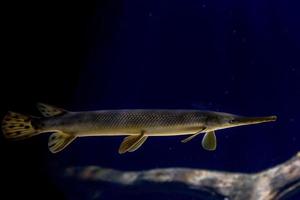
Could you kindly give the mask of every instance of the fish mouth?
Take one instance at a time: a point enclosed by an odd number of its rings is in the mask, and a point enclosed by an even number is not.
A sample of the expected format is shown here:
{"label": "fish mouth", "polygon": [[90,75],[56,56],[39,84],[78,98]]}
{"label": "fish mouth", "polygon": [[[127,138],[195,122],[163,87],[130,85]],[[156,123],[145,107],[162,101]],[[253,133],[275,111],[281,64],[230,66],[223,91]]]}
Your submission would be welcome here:
{"label": "fish mouth", "polygon": [[237,125],[241,125],[256,124],[260,123],[276,121],[277,120],[277,116],[273,115],[272,116],[256,117],[238,117],[230,121],[231,124]]}

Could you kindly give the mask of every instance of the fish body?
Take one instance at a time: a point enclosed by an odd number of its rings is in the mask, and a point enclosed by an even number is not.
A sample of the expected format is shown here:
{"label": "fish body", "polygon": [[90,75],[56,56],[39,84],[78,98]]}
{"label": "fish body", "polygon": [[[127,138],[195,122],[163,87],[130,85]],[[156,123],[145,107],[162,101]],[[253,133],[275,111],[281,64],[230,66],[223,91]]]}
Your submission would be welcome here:
{"label": "fish body", "polygon": [[46,131],[51,130],[55,131],[60,130],[64,132],[71,133],[77,136],[109,136],[132,135],[139,135],[143,130],[146,136],[164,136],[181,135],[192,134],[204,126],[206,119],[206,113],[193,110],[108,110],[106,111],[78,112],[69,112],[64,115],[47,118],[44,118],[40,120],[42,124],[41,129]]}
{"label": "fish body", "polygon": [[202,143],[203,147],[208,150],[215,150],[217,146],[215,132],[216,130],[238,126],[267,122],[276,121],[276,116],[258,117],[244,117],[227,113],[209,111],[189,110],[108,110],[98,111],[72,112],[59,108],[45,104],[39,103],[38,108],[45,117],[34,117],[11,112],[6,115],[2,123],[2,129],[5,137],[12,139],[23,139],[47,132],[54,132],[49,138],[48,145],[51,152],[55,153],[61,151],[77,137],[94,136],[126,136],[120,146],[119,153],[132,152],[136,150],[145,142],[148,137],[157,136],[167,136],[192,135],[181,141],[185,142],[189,141],[201,133],[205,133]]}

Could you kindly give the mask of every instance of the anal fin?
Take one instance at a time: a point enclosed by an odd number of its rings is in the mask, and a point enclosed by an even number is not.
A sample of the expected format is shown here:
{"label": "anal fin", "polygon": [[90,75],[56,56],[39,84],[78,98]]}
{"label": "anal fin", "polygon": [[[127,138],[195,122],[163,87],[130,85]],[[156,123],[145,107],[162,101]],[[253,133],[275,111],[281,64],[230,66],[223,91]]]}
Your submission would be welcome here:
{"label": "anal fin", "polygon": [[59,153],[57,152],[61,151],[68,145],[77,137],[67,134],[63,132],[58,132],[58,131],[50,135],[48,143],[49,150],[53,153]]}
{"label": "anal fin", "polygon": [[140,135],[133,135],[125,137],[120,146],[118,152],[121,154],[128,152],[132,152],[138,149],[146,140],[148,136],[145,136],[143,131]]}

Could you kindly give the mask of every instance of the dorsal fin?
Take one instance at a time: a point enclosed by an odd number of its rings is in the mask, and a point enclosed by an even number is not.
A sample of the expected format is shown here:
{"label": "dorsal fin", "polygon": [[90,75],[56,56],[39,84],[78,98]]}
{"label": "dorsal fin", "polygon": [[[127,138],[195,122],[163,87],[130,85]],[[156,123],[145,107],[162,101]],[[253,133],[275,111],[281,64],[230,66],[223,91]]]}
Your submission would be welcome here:
{"label": "dorsal fin", "polygon": [[42,103],[37,103],[37,107],[38,109],[44,117],[49,117],[53,116],[60,115],[67,113],[69,111],[63,110],[65,109],[60,108],[50,105]]}

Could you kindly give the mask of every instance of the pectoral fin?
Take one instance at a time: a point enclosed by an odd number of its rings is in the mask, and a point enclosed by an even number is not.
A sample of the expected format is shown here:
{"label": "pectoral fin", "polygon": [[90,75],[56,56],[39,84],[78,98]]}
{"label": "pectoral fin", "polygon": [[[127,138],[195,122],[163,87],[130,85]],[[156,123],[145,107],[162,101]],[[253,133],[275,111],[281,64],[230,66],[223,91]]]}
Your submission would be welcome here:
{"label": "pectoral fin", "polygon": [[207,150],[210,151],[214,151],[216,149],[217,143],[215,133],[214,131],[209,131],[211,132],[207,132],[204,136],[202,142],[202,147]]}
{"label": "pectoral fin", "polygon": [[117,151],[121,154],[128,152],[132,152],[136,150],[144,143],[147,138],[147,136],[144,136],[144,133],[139,134],[141,135],[135,135],[129,136],[125,138],[124,139],[119,148],[119,151]]}
{"label": "pectoral fin", "polygon": [[196,133],[190,136],[183,140],[180,141],[183,143],[185,143],[191,140],[200,134],[205,128],[204,126],[203,128],[200,129],[202,130],[200,130]]}
{"label": "pectoral fin", "polygon": [[76,137],[62,132],[54,132],[49,138],[48,145],[49,149],[52,153],[56,153],[62,150],[73,141]]}

